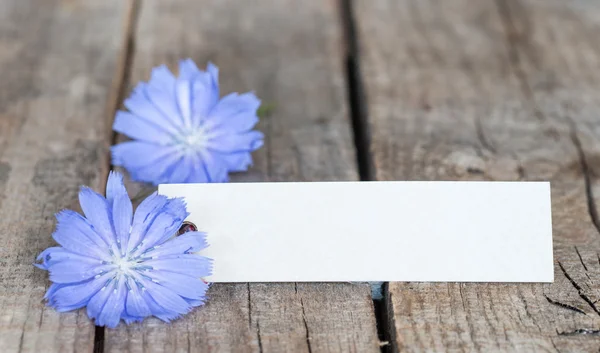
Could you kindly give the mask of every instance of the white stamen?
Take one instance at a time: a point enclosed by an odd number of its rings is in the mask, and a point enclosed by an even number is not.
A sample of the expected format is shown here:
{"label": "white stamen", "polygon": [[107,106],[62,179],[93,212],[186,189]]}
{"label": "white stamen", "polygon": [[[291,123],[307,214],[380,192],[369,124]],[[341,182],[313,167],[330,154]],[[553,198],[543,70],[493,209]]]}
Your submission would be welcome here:
{"label": "white stamen", "polygon": [[180,145],[184,149],[188,151],[196,151],[204,147],[208,141],[208,137],[206,132],[204,128],[198,128],[191,131],[187,131],[181,135],[176,138],[176,143]]}

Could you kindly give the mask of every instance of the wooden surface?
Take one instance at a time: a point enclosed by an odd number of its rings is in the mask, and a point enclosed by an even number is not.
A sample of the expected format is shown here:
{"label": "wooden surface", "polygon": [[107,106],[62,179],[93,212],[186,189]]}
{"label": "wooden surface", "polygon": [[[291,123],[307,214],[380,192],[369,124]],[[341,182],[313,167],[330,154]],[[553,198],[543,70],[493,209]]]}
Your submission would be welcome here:
{"label": "wooden surface", "polygon": [[64,208],[78,208],[77,195],[80,185],[85,184],[102,190],[109,167],[106,121],[110,115],[114,74],[119,71],[119,53],[122,47],[122,23],[126,12],[120,0],[90,2],[86,0],[65,2],[13,0],[0,2],[0,168],[0,352],[53,352],[92,351],[95,331],[84,310],[61,315],[44,305],[42,298],[49,284],[46,273],[33,267],[32,263],[41,250],[54,244],[50,236],[55,224],[54,213]]}
{"label": "wooden surface", "polygon": [[395,351],[501,351],[590,352],[599,350],[600,312],[596,303],[600,298],[599,233],[595,224],[595,201],[593,192],[597,187],[598,150],[600,54],[597,35],[600,23],[600,3],[584,1],[567,2],[559,1],[372,1],[357,1],[355,10],[361,48],[361,62],[368,101],[373,163],[379,180],[550,180],[552,185],[555,270],[555,284],[473,284],[391,283],[386,297],[390,334]]}
{"label": "wooden surface", "polygon": [[[354,0],[350,18],[345,1],[257,0],[248,3],[231,0],[137,0],[0,0],[0,343],[0,352],[121,352],[378,352],[381,338],[384,352],[597,352],[600,348],[600,220],[596,209],[600,194],[600,3],[588,0],[416,0]],[[177,60],[190,57],[203,66],[209,59],[221,68],[222,93],[254,90],[270,109],[257,128],[266,134],[265,146],[255,154],[255,166],[247,173],[235,174],[233,181],[308,181],[372,179],[385,180],[551,180],[552,189],[555,273],[554,284],[389,283],[385,285],[384,300],[374,306],[365,284],[223,284],[212,287],[208,304],[170,325],[149,318],[143,324],[96,330],[83,311],[59,314],[43,305],[42,296],[48,285],[47,275],[31,266],[37,253],[52,244],[53,214],[63,208],[78,208],[76,196],[80,184],[90,185],[102,191],[110,165],[107,146],[123,137],[110,134],[113,113],[135,82],[147,79],[151,68],[164,63],[175,69]],[[131,195],[142,187],[128,181]]]}
{"label": "wooden surface", "polygon": [[[218,0],[199,2],[179,0],[166,2],[142,2],[139,11],[131,71],[131,83],[146,80],[152,67],[164,62],[176,70],[178,59],[190,57],[201,66],[211,60],[220,67],[221,93],[254,91],[272,110],[257,127],[266,134],[265,146],[255,154],[255,164],[250,172],[236,175],[233,181],[279,181],[354,180],[358,178],[353,148],[346,95],[342,32],[335,3],[272,0],[259,2],[250,6],[239,6],[239,2]],[[147,320],[142,324],[105,331],[105,352],[233,351],[237,352],[380,352],[370,287],[365,284],[253,284],[217,284],[210,288],[208,305],[169,326],[157,320]]]}

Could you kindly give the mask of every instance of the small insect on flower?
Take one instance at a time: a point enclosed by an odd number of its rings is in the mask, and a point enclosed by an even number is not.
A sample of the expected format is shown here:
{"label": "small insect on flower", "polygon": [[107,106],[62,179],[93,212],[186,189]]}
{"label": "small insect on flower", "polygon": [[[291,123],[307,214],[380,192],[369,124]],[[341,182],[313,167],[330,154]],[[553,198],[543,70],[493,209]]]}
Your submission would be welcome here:
{"label": "small insect on flower", "polygon": [[228,172],[245,171],[252,163],[251,152],[261,147],[263,143],[263,133],[251,129],[258,123],[257,111],[261,101],[252,93],[232,93],[219,100],[218,68],[209,62],[206,72],[199,70],[191,58],[179,62],[179,76],[175,77],[164,64],[153,69],[148,83],[140,82],[124,104],[130,112],[118,111],[113,126],[114,130],[129,137],[133,140],[112,146],[112,159],[114,165],[126,167],[133,180],[156,184],[165,183],[189,183],[228,182]]}
{"label": "small insect on flower", "polygon": [[63,210],[56,215],[58,222],[53,238],[61,246],[48,248],[39,255],[36,266],[48,271],[52,284],[44,297],[53,308],[62,313],[87,306],[87,314],[99,326],[116,327],[122,318],[126,323],[140,321],[149,316],[154,316],[167,322],[189,312],[192,308],[204,304],[208,284],[201,279],[211,274],[212,260],[195,253],[207,247],[204,232],[191,231],[175,237],[188,213],[182,199],[171,199],[154,193],[142,202],[134,213],[120,173],[111,173],[108,178],[106,198],[86,187],[82,187],[79,198],[85,217],[71,210]]}

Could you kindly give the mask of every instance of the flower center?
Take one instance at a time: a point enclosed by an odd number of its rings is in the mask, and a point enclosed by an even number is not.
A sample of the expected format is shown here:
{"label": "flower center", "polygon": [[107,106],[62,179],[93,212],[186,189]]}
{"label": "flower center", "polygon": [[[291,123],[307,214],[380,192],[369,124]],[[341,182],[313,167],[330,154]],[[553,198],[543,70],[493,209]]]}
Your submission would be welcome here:
{"label": "flower center", "polygon": [[117,270],[122,273],[126,273],[130,271],[133,264],[132,263],[128,258],[124,257],[116,257],[113,263],[117,266]]}
{"label": "flower center", "polygon": [[180,145],[187,150],[193,150],[195,151],[205,146],[208,140],[207,135],[205,129],[201,128],[196,128],[196,129],[182,133],[176,140],[175,142]]}

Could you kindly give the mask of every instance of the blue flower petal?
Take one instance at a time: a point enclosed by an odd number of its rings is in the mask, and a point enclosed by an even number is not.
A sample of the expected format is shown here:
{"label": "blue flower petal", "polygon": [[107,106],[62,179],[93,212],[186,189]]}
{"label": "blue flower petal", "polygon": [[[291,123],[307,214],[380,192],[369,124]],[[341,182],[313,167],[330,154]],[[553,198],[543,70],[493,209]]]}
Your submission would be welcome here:
{"label": "blue flower petal", "polygon": [[180,157],[178,150],[175,146],[162,146],[150,143],[139,141],[129,141],[114,146],[111,148],[114,165],[121,166],[132,171],[131,173],[132,179],[139,181],[155,182],[159,180],[162,181],[165,174],[168,170]]}
{"label": "blue flower petal", "polygon": [[48,271],[50,272],[50,280],[55,283],[76,283],[88,280],[112,269],[112,265],[102,265],[102,262],[85,262],[77,260],[70,260],[68,261],[63,261],[53,264],[48,267]]}
{"label": "blue flower petal", "polygon": [[146,86],[146,96],[152,103],[159,112],[161,112],[163,117],[170,120],[174,123],[183,124],[184,122],[182,117],[180,116],[175,98],[175,84],[173,84],[172,92],[166,92],[163,87],[158,87],[151,85]]}
{"label": "blue flower petal", "polygon": [[131,316],[125,313],[123,313],[121,319],[125,321],[125,323],[129,325],[129,324],[137,322],[141,322],[146,317],[139,317]]}
{"label": "blue flower petal", "polygon": [[189,216],[189,214],[186,209],[186,204],[183,198],[172,198],[167,201],[164,207],[163,211],[182,221]]}
{"label": "blue flower petal", "polygon": [[112,171],[109,174],[107,183],[106,192],[106,198],[112,208],[112,206],[115,198],[120,195],[128,195],[128,194],[123,183],[123,176],[119,173]]}
{"label": "blue flower petal", "polygon": [[205,167],[205,171],[209,178],[209,182],[219,182],[217,183],[226,182],[229,180],[228,176],[228,172],[227,165],[223,159],[219,158],[214,158],[219,156],[219,154],[212,152],[207,151],[207,152],[202,153],[202,159]]}
{"label": "blue flower petal", "polygon": [[171,312],[181,314],[185,314],[189,312],[191,308],[189,304],[180,296],[176,294],[173,290],[158,284],[146,280],[145,284],[148,289],[147,292],[158,305],[168,312]]}
{"label": "blue flower petal", "polygon": [[183,222],[184,218],[179,218],[167,213],[161,213],[160,212],[145,235],[139,249],[134,254],[139,254],[150,248],[160,244],[175,234]]}
{"label": "blue flower petal", "polygon": [[[64,247],[52,247],[48,248],[38,255],[37,260],[42,262],[38,267],[46,270],[51,266],[60,262],[69,260],[72,261],[77,261],[83,264],[94,265],[98,264],[102,264],[103,260],[99,258],[95,258],[87,255],[78,254],[68,250]],[[106,260],[110,258],[105,257]]]}
{"label": "blue flower petal", "polygon": [[199,306],[204,304],[206,300],[206,298],[205,298],[201,300],[196,300],[185,298],[184,298],[190,305],[194,307]]}
{"label": "blue flower petal", "polygon": [[261,102],[253,92],[247,92],[242,94],[234,93],[229,94],[221,99],[213,111],[211,111],[210,118],[221,118],[224,116],[231,116],[242,112],[249,113],[255,113],[260,106]]}
{"label": "blue flower petal", "polygon": [[218,69],[209,62],[208,68],[208,72],[201,71],[191,59],[186,59],[179,62],[179,79],[176,85],[176,89],[177,97],[181,113],[185,119],[187,128],[193,127],[198,128],[206,118],[211,109],[215,106],[218,101],[219,96],[218,77]]}
{"label": "blue flower petal", "polygon": [[133,210],[131,201],[127,195],[120,195],[115,198],[113,209],[113,218],[114,228],[117,239],[119,249],[123,249],[123,255],[125,252],[129,239],[129,235],[132,225]]}
{"label": "blue flower petal", "polygon": [[201,232],[187,232],[162,244],[158,247],[146,252],[147,256],[160,258],[173,255],[197,252],[207,247],[208,245],[206,241],[206,234]]}
{"label": "blue flower petal", "polygon": [[219,77],[219,71],[218,67],[211,62],[209,61],[207,65],[207,71],[210,75],[212,80],[213,85],[213,89],[217,92],[218,95],[219,91],[218,81]]}
{"label": "blue flower petal", "polygon": [[112,288],[113,288],[112,284],[110,285],[105,285],[93,295],[86,306],[87,308],[87,314],[89,318],[95,319],[99,316],[108,298],[112,292]]}
{"label": "blue flower petal", "polygon": [[84,307],[93,295],[94,295],[103,287],[107,280],[106,276],[102,276],[85,282],[69,285],[65,285],[60,288],[52,295],[55,305],[59,308]]}
{"label": "blue flower petal", "polygon": [[222,159],[227,167],[228,171],[234,172],[247,171],[248,167],[252,165],[253,161],[251,154],[247,152],[228,153],[212,152],[214,153],[218,153],[218,158]]}
{"label": "blue flower petal", "polygon": [[112,146],[111,150],[113,158],[113,163],[117,163],[116,165],[134,168],[138,168],[148,166],[159,161],[160,159],[173,154],[177,151],[177,148],[173,146],[163,146],[152,143],[141,141],[128,141]]}
{"label": "blue flower petal", "polygon": [[234,93],[223,98],[210,113],[206,123],[207,128],[217,130],[225,130],[238,133],[248,131],[254,127],[258,121],[256,113],[261,103],[259,99],[252,93],[247,93],[239,95]]}
{"label": "blue flower petal", "polygon": [[126,312],[129,316],[136,317],[145,317],[153,314],[152,313],[138,286],[133,280],[129,280],[129,285],[130,289],[127,293],[126,304],[125,308]]}
{"label": "blue flower petal", "polygon": [[163,91],[168,94],[172,94],[176,79],[169,69],[166,65],[161,65],[152,69],[151,76],[148,85]]}
{"label": "blue flower petal", "polygon": [[167,119],[161,113],[149,99],[146,95],[146,88],[147,84],[143,83],[139,83],[133,91],[130,97],[125,100],[124,103],[125,107],[139,119],[142,119],[149,123],[155,124],[165,131],[171,134],[178,132],[179,120]]}
{"label": "blue flower petal", "polygon": [[107,200],[99,194],[87,187],[82,187],[79,196],[79,201],[82,209],[87,218],[94,228],[95,231],[100,235],[107,245],[114,244],[115,240],[110,219],[110,212]]}
{"label": "blue flower petal", "polygon": [[153,166],[151,165],[142,167],[131,173],[133,180],[140,181],[155,182],[159,184],[166,183],[173,183],[172,179],[172,175],[174,170],[177,166],[178,162],[181,161],[181,154],[173,154],[164,157],[160,160],[156,164],[162,168],[157,168],[157,165]]}
{"label": "blue flower petal", "polygon": [[211,276],[211,260],[192,253],[206,247],[205,234],[200,232],[190,232],[178,237],[173,237],[188,214],[183,198],[168,199],[155,193],[142,202],[134,216],[131,202],[123,185],[123,177],[117,173],[110,173],[107,185],[107,199],[84,187],[80,194],[80,202],[88,219],[68,210],[57,214],[58,224],[54,236],[62,246],[48,248],[39,255],[36,266],[48,271],[52,284],[44,297],[59,312],[71,311],[85,306],[90,318],[95,319],[97,325],[116,327],[122,319],[128,324],[152,315],[164,321],[170,321],[188,312],[193,307],[203,304],[208,284],[197,278]]}
{"label": "blue flower petal", "polygon": [[185,180],[188,178],[193,170],[193,163],[192,156],[184,155],[183,154],[177,162],[173,164],[173,168],[168,176],[167,182],[172,183],[177,183],[178,181]]}
{"label": "blue flower petal", "polygon": [[48,289],[48,290],[44,296],[44,299],[49,300],[54,297],[55,293],[60,289],[66,286],[65,284],[60,284],[52,283]]}
{"label": "blue flower petal", "polygon": [[116,327],[119,323],[122,314],[125,308],[125,301],[126,291],[124,281],[119,281],[115,286],[102,309],[100,314],[97,318],[96,325],[112,328]]}
{"label": "blue flower petal", "polygon": [[131,113],[117,112],[113,130],[126,134],[141,144],[120,144],[112,148],[113,164],[125,167],[130,173],[133,180],[154,183],[213,182],[225,182],[229,180],[228,173],[246,170],[253,162],[249,153],[261,147],[263,143],[263,134],[252,130],[258,121],[257,111],[261,101],[251,92],[242,94],[232,93],[219,100],[218,68],[210,62],[205,71],[200,70],[191,59],[179,61],[179,75],[176,79],[165,65],[154,69],[148,84],[140,83],[124,103]]}
{"label": "blue flower petal", "polygon": [[234,153],[254,151],[262,146],[263,144],[264,135],[258,131],[250,131],[242,134],[225,134],[212,137],[209,143],[208,147],[212,150],[227,153]]}
{"label": "blue flower petal", "polygon": [[179,111],[179,113],[183,119],[183,125],[186,129],[190,129],[193,127],[192,118],[192,89],[190,80],[181,78],[179,78],[176,83],[176,101]]}
{"label": "blue flower petal", "polygon": [[[56,230],[52,235],[53,239],[64,248],[74,253],[93,258],[103,260],[109,260],[111,257],[108,251],[107,245],[103,243],[101,247],[99,246],[86,235],[73,226],[75,221],[77,223],[78,218],[73,217],[65,211],[63,211],[57,215],[59,222]],[[95,234],[88,235],[91,237],[99,238],[99,236]],[[87,233],[96,233],[91,230]]]}
{"label": "blue flower petal", "polygon": [[81,237],[82,244],[85,241],[84,236],[95,245],[96,249],[92,251],[101,258],[105,258],[101,254],[109,254],[109,246],[103,238],[97,232],[89,221],[76,212],[69,210],[64,210],[56,214],[57,222],[57,231],[64,228],[65,232],[68,232],[71,237],[77,238]]}
{"label": "blue flower petal", "polygon": [[140,225],[144,224],[144,230],[152,221],[151,216],[156,214],[155,212],[163,208],[167,203],[169,199],[163,195],[159,195],[156,191],[139,204],[135,212],[134,219],[134,227]]}
{"label": "blue flower petal", "polygon": [[206,120],[211,110],[215,107],[218,102],[219,96],[218,89],[218,85],[213,82],[212,75],[205,73],[197,74],[191,83],[192,95],[193,98],[192,103],[192,111],[194,126],[197,127],[201,126]]}
{"label": "blue flower petal", "polygon": [[168,323],[169,322],[180,317],[187,312],[177,312],[169,310],[159,304],[149,295],[148,291],[143,291],[143,296],[151,311],[152,315]]}
{"label": "blue flower petal", "polygon": [[122,111],[118,111],[115,116],[115,120],[113,124],[113,130],[128,136],[133,139],[161,145],[166,145],[172,142],[173,138],[172,134],[165,130],[160,126],[154,123],[138,117],[134,114]]}
{"label": "blue flower petal", "polygon": [[197,278],[204,276],[212,271],[212,260],[196,254],[184,254],[169,258],[160,257],[144,262],[149,266],[150,266],[156,271],[161,271],[172,272]]}
{"label": "blue flower petal", "polygon": [[201,73],[201,71],[194,62],[194,61],[188,58],[189,59],[180,60],[179,63],[179,78],[182,78],[187,80],[191,80],[195,76],[200,73]]}
{"label": "blue flower petal", "polygon": [[182,297],[198,300],[204,299],[208,286],[208,285],[201,280],[197,278],[178,273],[173,272],[153,271],[149,274],[153,279],[158,281],[159,285],[167,288]]}
{"label": "blue flower petal", "polygon": [[130,235],[130,239],[127,246],[128,252],[132,251],[139,243],[145,234],[148,228],[152,223],[158,214],[158,212],[164,208],[168,201],[166,197],[158,194],[155,191],[138,206],[135,212],[132,228]]}
{"label": "blue flower petal", "polygon": [[[180,181],[187,183],[205,183],[209,182],[209,178],[207,168],[204,163],[200,156],[193,156],[192,158],[193,160],[191,168],[190,173],[187,179]],[[175,178],[170,178],[173,180]]]}

